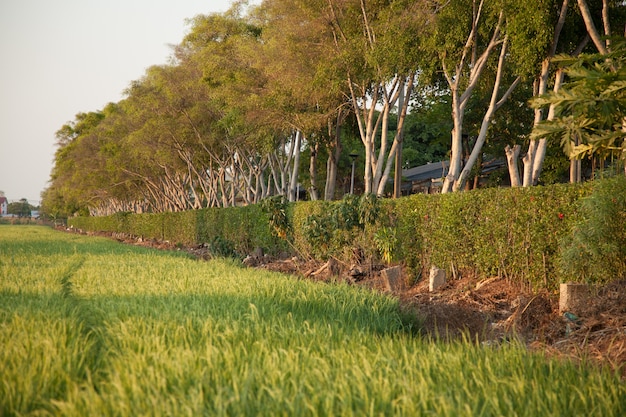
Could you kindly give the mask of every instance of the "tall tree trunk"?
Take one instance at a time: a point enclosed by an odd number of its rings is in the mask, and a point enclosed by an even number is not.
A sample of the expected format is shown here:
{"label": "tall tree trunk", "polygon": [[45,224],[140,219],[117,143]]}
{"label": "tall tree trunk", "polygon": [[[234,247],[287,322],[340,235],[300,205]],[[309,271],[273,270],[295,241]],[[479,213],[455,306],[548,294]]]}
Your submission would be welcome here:
{"label": "tall tree trunk", "polygon": [[508,38],[505,36],[501,49],[497,70],[496,77],[494,82],[492,94],[489,106],[483,118],[480,130],[472,151],[463,169],[458,178],[454,183],[453,190],[458,191],[463,189],[473,167],[482,152],[482,147],[485,142],[489,126],[496,111],[505,103],[521,80],[518,76],[509,87],[503,96],[498,101],[498,93],[502,78],[508,42]]}
{"label": "tall tree trunk", "polygon": [[289,190],[289,201],[297,201],[298,185],[298,176],[300,165],[300,152],[302,137],[302,133],[299,131],[297,131],[295,137],[295,142],[292,144],[293,164],[290,181]]}
{"label": "tall tree trunk", "polygon": [[459,102],[459,98],[458,91],[455,89],[452,93],[452,109],[453,129],[451,133],[451,139],[452,137],[450,163],[449,168],[442,187],[442,193],[453,192],[453,184],[460,174],[462,167],[462,153],[463,148],[462,141],[462,131],[464,107]]}
{"label": "tall tree trunk", "polygon": [[[378,129],[382,120],[382,113],[376,113],[376,105],[379,100],[381,88],[381,84],[362,86],[358,86],[359,91],[355,91],[355,85],[349,80],[349,85],[352,103],[357,121],[360,137],[365,150],[364,179],[364,192],[367,194],[373,192],[374,171],[376,163],[375,156],[375,140]],[[367,103],[372,102],[368,109]]]}
{"label": "tall tree trunk", "polygon": [[521,185],[518,164],[518,160],[521,147],[520,145],[515,145],[512,149],[508,144],[505,148],[505,152],[506,156],[511,185],[511,187],[520,187]]}
{"label": "tall tree trunk", "polygon": [[[401,129],[399,125],[396,133],[398,146],[396,152],[395,157],[394,188],[394,198],[400,198],[402,194],[402,159],[404,124]],[[404,109],[405,93],[405,83],[402,81],[398,103],[398,118],[399,120]],[[410,92],[406,95],[410,96]]]}
{"label": "tall tree trunk", "polygon": [[[540,139],[537,146],[535,154],[535,160],[532,166],[532,185],[537,185],[542,171],[546,153],[547,145],[546,139]],[[564,73],[562,68],[558,68],[555,77],[555,84],[553,89],[555,93],[559,90],[564,78]],[[553,120],[555,115],[555,105],[551,105],[548,112],[547,120]]]}
{"label": "tall tree trunk", "polygon": [[392,104],[385,100],[382,112],[381,143],[378,151],[378,155],[376,158],[372,158],[372,167],[373,175],[371,192],[375,192],[379,196],[383,196],[385,185],[382,181],[384,161],[387,154],[388,138],[389,133],[388,128],[389,117]]}
{"label": "tall tree trunk", "polygon": [[309,169],[310,183],[311,183],[309,191],[311,201],[315,201],[318,200],[317,175],[317,156],[319,147],[319,143],[317,141],[310,146],[310,160]]}
{"label": "tall tree trunk", "polygon": [[[538,140],[531,140],[526,154],[522,159],[524,166],[522,185],[525,187],[537,185],[542,170],[546,152],[547,143],[545,139]],[[534,92],[535,97],[545,94],[547,89],[550,65],[556,53],[561,31],[565,22],[569,0],[563,0],[560,10],[559,17],[555,26],[553,39],[549,50],[542,64],[542,68],[536,82],[537,86]],[[544,114],[542,109],[535,109],[534,125],[535,126],[543,120]],[[555,81],[554,92],[558,91],[562,81],[562,71],[558,69]],[[551,121],[554,116],[554,107],[551,107],[547,118]],[[515,180],[511,178],[512,182]]]}
{"label": "tall tree trunk", "polygon": [[[594,23],[586,0],[578,0],[578,5],[585,24],[586,29],[594,44],[600,53],[604,55],[608,53],[607,45],[603,39],[600,33],[597,29]],[[608,29],[608,21],[606,21],[604,27]],[[610,33],[605,33],[606,36],[610,35]],[[604,12],[603,17],[604,19]]]}
{"label": "tall tree trunk", "polygon": [[[475,33],[478,28],[484,1],[481,0],[473,19],[472,28],[468,37],[460,58],[456,65],[453,73],[448,69],[444,54],[441,58],[444,75],[449,85],[452,98],[452,113],[453,125],[450,164],[448,175],[445,177],[442,189],[442,194],[458,189],[458,180],[462,171],[462,154],[463,150],[462,141],[464,110],[485,69],[492,51],[502,42],[501,35],[501,26],[504,22],[504,13],[501,11],[496,25],[493,30],[492,36],[485,50],[476,58],[469,63],[466,62],[468,55],[475,56],[473,50]],[[465,90],[461,93],[461,86],[465,86]]]}
{"label": "tall tree trunk", "polygon": [[[387,151],[381,148],[379,159],[380,166],[378,171],[380,172],[383,168],[382,163],[385,163],[383,172],[379,179],[377,179],[377,195],[382,197],[387,183],[390,176],[391,169],[395,162],[398,150],[400,150],[402,145],[402,141],[409,101],[403,99],[401,104],[398,104],[398,119],[397,128],[390,151],[386,158],[384,154]],[[388,98],[389,105],[389,109],[394,106],[396,102],[399,102],[400,97],[409,97],[413,90],[415,78],[415,73],[407,77],[396,77],[395,85],[396,83],[398,88],[393,88],[390,93],[385,93]],[[401,183],[401,161],[398,168],[400,179],[399,184]],[[386,129],[386,125],[382,132],[384,133]]]}
{"label": "tall tree trunk", "polygon": [[327,147],[328,154],[327,165],[327,171],[325,189],[324,199],[328,201],[333,200],[335,195],[336,184],[339,160],[342,151],[341,138],[341,129],[344,117],[341,111],[338,113],[336,123],[334,127],[331,121],[329,121],[328,128],[329,136],[332,138]]}

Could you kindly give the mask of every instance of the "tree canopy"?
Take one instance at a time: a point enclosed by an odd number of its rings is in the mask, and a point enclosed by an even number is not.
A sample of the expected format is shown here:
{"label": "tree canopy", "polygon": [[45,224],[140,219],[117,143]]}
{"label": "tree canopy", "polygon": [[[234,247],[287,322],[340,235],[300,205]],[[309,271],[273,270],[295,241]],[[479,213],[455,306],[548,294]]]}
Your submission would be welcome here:
{"label": "tree canopy", "polygon": [[[57,149],[49,186],[42,195],[42,209],[55,217],[82,214],[102,215],[121,211],[160,212],[256,203],[274,194],[297,200],[305,187],[309,199],[342,197],[352,160],[347,154],[357,152],[358,188],[369,194],[386,195],[393,171],[397,182],[402,167],[450,158],[450,170],[444,181],[444,192],[463,189],[485,156],[505,158],[505,145],[516,145],[517,153],[506,151],[510,161],[518,162],[521,144],[530,146],[523,156],[526,171],[540,175],[546,144],[575,130],[580,142],[565,149],[579,156],[616,154],[622,139],[623,38],[608,38],[610,28],[624,27],[624,6],[619,1],[553,0],[445,0],[263,0],[257,7],[240,0],[226,12],[192,17],[190,30],[174,49],[169,63],[148,68],[142,78],[131,82],[121,102],[107,104],[102,110],[80,113],[56,132]],[[548,85],[557,91],[563,73],[568,87],[547,96]],[[535,95],[535,123],[527,102]],[[583,51],[577,66],[567,60]],[[593,27],[605,29],[599,36],[590,36]],[[552,107],[550,119],[543,123],[548,107]],[[518,169],[510,168],[512,184]],[[602,57],[588,55],[594,47]],[[553,58],[558,52],[569,57]]]}

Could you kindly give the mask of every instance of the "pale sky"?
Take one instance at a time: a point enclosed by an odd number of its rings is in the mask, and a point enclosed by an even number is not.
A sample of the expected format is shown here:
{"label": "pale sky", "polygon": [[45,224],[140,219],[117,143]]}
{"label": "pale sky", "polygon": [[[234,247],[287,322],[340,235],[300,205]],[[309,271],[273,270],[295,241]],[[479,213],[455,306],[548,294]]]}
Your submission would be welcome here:
{"label": "pale sky", "polygon": [[225,11],[232,5],[229,0],[0,0],[0,188],[10,202],[26,198],[31,204],[39,205],[41,192],[48,186],[55,150],[55,132],[79,113],[101,110],[107,103],[122,100],[124,91],[132,81],[141,78],[149,66],[167,63],[171,53],[170,45],[179,44],[189,27],[184,20],[202,14]]}

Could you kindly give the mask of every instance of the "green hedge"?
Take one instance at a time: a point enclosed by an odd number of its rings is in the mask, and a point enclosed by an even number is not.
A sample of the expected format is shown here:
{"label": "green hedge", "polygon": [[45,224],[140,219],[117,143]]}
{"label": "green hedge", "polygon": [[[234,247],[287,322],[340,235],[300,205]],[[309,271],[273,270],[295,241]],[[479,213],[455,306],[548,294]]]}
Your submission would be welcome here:
{"label": "green hedge", "polygon": [[267,226],[267,217],[258,206],[249,206],[224,209],[212,208],[183,212],[154,214],[150,213],[144,214],[118,213],[110,216],[96,217],[77,217],[69,220],[69,226],[87,231],[99,231],[115,233],[123,233],[134,236],[165,241],[182,245],[219,244],[222,248],[227,247],[232,248],[232,255],[244,256],[255,248],[260,247],[270,252],[285,250],[285,243],[272,236]]}
{"label": "green hedge", "polygon": [[577,200],[590,192],[590,185],[553,185],[555,186],[508,189],[488,189],[469,192],[433,196],[417,195],[404,199],[387,201],[393,211],[399,213],[397,224],[399,240],[404,243],[399,247],[401,258],[418,271],[424,271],[434,264],[451,272],[456,271],[475,274],[480,277],[503,276],[517,282],[528,283],[534,286],[556,287],[559,278],[556,269],[560,240],[569,235],[578,212]]}
{"label": "green hedge", "polygon": [[[119,232],[188,245],[206,243],[221,247],[217,252],[222,253],[228,248],[243,257],[258,246],[271,254],[290,250],[302,255],[323,259],[332,256],[351,263],[357,255],[366,256],[368,260],[382,263],[383,259],[403,262],[415,279],[435,264],[451,273],[471,274],[477,277],[503,276],[512,281],[539,287],[556,288],[560,280],[590,280],[589,262],[567,262],[577,253],[590,221],[607,227],[618,226],[617,232],[608,235],[611,242],[604,242],[601,237],[607,234],[597,227],[595,248],[585,247],[588,258],[599,264],[607,256],[613,256],[610,270],[612,278],[626,278],[622,251],[626,244],[624,236],[626,218],[624,214],[626,177],[578,185],[560,184],[544,187],[518,188],[496,188],[441,195],[415,195],[399,199],[374,201],[352,196],[337,202],[302,202],[290,204],[285,208],[291,223],[289,240],[277,238],[269,224],[270,216],[260,205],[224,209],[214,208],[178,213],[132,215],[125,212],[107,217],[70,219],[69,224],[80,229]],[[598,193],[603,196],[604,217],[588,214],[595,206],[586,202]],[[376,220],[358,220],[364,213],[378,213]],[[608,280],[597,275],[592,277],[595,282]],[[611,196],[611,190],[616,190],[620,197]],[[572,242],[580,242],[572,250]]]}

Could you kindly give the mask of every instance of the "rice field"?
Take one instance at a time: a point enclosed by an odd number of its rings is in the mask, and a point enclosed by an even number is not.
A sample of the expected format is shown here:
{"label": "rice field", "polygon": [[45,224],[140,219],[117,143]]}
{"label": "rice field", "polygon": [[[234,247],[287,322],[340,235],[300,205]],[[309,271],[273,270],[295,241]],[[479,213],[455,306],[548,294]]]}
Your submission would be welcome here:
{"label": "rice field", "polygon": [[107,239],[67,234],[40,226],[0,226],[0,416],[380,416],[621,416],[626,415],[626,386],[614,371],[544,358],[515,344],[487,348],[468,341],[448,344],[420,338],[414,324],[403,319],[395,299],[354,287],[309,282],[274,273],[244,269],[232,260],[196,261],[179,252],[165,252],[123,245]]}

